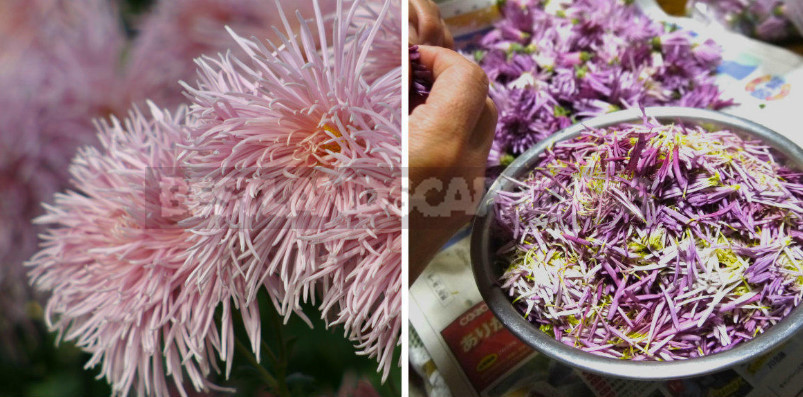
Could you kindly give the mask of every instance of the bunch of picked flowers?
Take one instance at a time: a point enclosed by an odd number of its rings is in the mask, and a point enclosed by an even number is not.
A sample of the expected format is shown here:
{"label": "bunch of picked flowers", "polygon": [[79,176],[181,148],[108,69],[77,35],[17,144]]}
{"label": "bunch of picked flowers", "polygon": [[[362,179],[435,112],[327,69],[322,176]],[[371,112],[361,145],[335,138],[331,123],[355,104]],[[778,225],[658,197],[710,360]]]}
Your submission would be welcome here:
{"label": "bunch of picked flowers", "polygon": [[729,105],[714,82],[714,73],[721,59],[721,49],[712,41],[694,42],[691,32],[651,20],[630,1],[616,0],[580,0],[564,1],[508,0],[502,7],[503,18],[481,41],[472,56],[486,72],[491,82],[490,94],[499,110],[499,120],[488,166],[505,165],[542,139],[582,119],[629,107],[671,105],[718,109]]}

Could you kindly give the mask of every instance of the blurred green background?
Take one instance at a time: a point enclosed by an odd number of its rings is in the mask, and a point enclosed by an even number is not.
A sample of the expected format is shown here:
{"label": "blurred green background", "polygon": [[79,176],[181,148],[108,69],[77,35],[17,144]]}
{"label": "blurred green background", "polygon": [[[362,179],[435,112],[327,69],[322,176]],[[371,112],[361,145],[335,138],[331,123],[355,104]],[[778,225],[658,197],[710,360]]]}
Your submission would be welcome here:
{"label": "blurred green background", "polygon": [[[374,359],[356,355],[352,346],[343,336],[341,328],[326,329],[323,321],[316,317],[320,311],[311,306],[304,308],[315,326],[311,328],[296,316],[292,317],[287,325],[280,325],[280,333],[287,351],[286,377],[292,396],[335,395],[345,377],[368,380],[381,396],[399,396],[401,388],[400,368],[394,365],[390,378],[383,384]],[[36,320],[36,333],[18,329],[20,345],[15,358],[6,352],[0,352],[0,397],[81,397],[110,396],[111,391],[104,379],[96,380],[98,369],[82,369],[90,356],[70,343],[62,343],[55,348],[55,335],[47,332],[41,320]],[[258,370],[242,351],[235,351],[235,358],[231,377],[228,381],[221,376],[213,377],[218,385],[237,388],[236,396],[268,396]],[[278,336],[270,322],[279,318],[264,293],[260,296],[262,312],[262,339],[273,350],[279,352]],[[248,345],[240,319],[235,317],[237,339]],[[266,370],[275,376],[278,369],[270,366],[263,351],[262,364]],[[194,395],[229,396],[233,394],[211,393]],[[400,347],[394,353],[394,364],[398,362]],[[34,337],[37,332],[42,338]]]}

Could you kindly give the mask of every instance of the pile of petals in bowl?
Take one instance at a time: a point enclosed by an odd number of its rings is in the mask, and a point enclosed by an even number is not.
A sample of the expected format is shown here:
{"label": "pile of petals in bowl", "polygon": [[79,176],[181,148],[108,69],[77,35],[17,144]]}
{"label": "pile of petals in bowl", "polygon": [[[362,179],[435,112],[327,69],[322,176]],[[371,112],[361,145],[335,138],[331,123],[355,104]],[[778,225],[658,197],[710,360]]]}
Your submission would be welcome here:
{"label": "pile of petals in bowl", "polygon": [[650,122],[585,132],[577,138],[563,141],[543,153],[539,163],[514,192],[500,192],[496,204],[499,227],[512,238],[498,252],[510,264],[500,281],[528,320],[563,343],[603,356],[639,360],[677,360],[720,352],[760,334],[790,313],[799,304],[803,290],[803,176],[777,163],[768,147],[756,141],[746,141],[728,131],[708,132],[702,129]]}
{"label": "pile of petals in bowl", "polygon": [[578,120],[629,107],[668,105],[719,109],[732,103],[723,98],[714,81],[715,70],[721,61],[721,48],[711,40],[700,43],[693,42],[692,33],[652,20],[630,1],[614,0],[582,0],[560,1],[508,0],[502,8],[503,18],[481,41],[473,56],[492,81],[490,94],[499,110],[499,119],[488,166],[505,165],[539,141]]}
{"label": "pile of petals in bowl", "polygon": [[704,20],[713,21],[743,34],[769,41],[779,41],[801,36],[799,32],[791,20],[785,1],[780,0],[690,0],[687,6],[692,17]]}

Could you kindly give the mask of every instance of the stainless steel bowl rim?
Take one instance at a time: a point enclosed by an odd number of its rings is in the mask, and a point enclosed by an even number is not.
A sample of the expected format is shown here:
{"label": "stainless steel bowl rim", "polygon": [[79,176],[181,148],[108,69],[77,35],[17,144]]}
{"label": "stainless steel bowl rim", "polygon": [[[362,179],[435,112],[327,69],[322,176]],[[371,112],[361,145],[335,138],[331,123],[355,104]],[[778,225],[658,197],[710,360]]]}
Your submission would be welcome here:
{"label": "stainless steel bowl rim", "polygon": [[[589,128],[602,128],[627,123],[639,123],[644,118],[641,109],[629,109],[599,116],[571,126],[551,136],[518,157],[493,183],[481,202],[474,220],[471,238],[471,259],[475,279],[483,298],[491,310],[510,331],[534,349],[552,358],[577,368],[602,375],[641,380],[659,380],[702,375],[731,367],[767,353],[792,336],[803,326],[803,310],[796,308],[784,319],[754,339],[741,343],[727,351],[702,357],[675,361],[639,361],[616,359],[595,355],[567,345],[542,332],[522,316],[498,284],[498,279],[501,273],[495,266],[490,237],[490,227],[494,219],[494,197],[499,190],[510,190],[513,186],[509,179],[519,177],[532,169],[543,151],[558,142],[576,137]],[[803,150],[787,138],[757,123],[732,115],[709,110],[678,107],[649,107],[643,113],[662,122],[683,121],[697,124],[712,123],[759,139],[784,155],[790,166],[803,170]]]}

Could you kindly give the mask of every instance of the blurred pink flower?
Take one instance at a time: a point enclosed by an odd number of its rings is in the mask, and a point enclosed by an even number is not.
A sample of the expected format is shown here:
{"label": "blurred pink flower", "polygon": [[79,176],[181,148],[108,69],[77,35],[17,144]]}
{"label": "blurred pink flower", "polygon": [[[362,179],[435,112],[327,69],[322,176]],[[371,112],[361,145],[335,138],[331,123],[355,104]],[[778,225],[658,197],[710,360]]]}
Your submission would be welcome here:
{"label": "blurred pink flower", "polygon": [[[242,62],[231,56],[199,60],[200,80],[197,87],[185,86],[193,100],[190,150],[187,159],[195,187],[189,207],[194,216],[186,224],[195,232],[191,260],[202,263],[190,280],[204,286],[215,275],[233,286],[231,293],[238,305],[251,305],[263,284],[279,304],[280,311],[288,316],[300,308],[300,301],[315,300],[318,292],[322,293],[324,317],[332,324],[340,324],[361,353],[377,358],[386,378],[391,365],[393,348],[398,344],[401,320],[401,180],[401,56],[395,67],[367,82],[375,38],[387,36],[385,18],[391,18],[392,0],[375,9],[376,18],[349,19],[358,11],[365,12],[365,2],[355,1],[350,9],[337,9],[332,37],[327,40],[324,19],[318,9],[315,24],[302,23],[296,39],[292,27],[284,21],[286,36],[265,46],[240,37],[235,37],[249,59]],[[264,282],[277,274],[283,284]]]}
{"label": "blurred pink flower", "polygon": [[7,320],[0,327],[0,338],[6,339],[9,326],[26,325],[28,321],[23,309],[32,296],[22,263],[35,252],[38,229],[31,224],[32,219],[43,212],[40,203],[51,199],[55,192],[66,186],[68,164],[78,146],[96,142],[92,118],[105,116],[116,109],[119,102],[113,90],[118,80],[118,62],[124,43],[123,33],[116,22],[115,10],[108,1],[100,0],[41,0],[27,1],[11,0],[0,5],[0,94],[0,184],[0,287],[0,318]]}
{"label": "blurred pink flower", "polygon": [[[213,56],[233,48],[239,57],[245,54],[236,51],[236,46],[225,28],[227,26],[245,37],[274,37],[272,26],[282,24],[272,0],[162,0],[157,3],[154,10],[138,26],[139,35],[133,40],[130,59],[127,65],[126,86],[132,101],[137,102],[147,98],[169,108],[188,101],[183,95],[178,81],[193,81],[196,75],[196,66],[192,60],[202,55]],[[307,18],[312,17],[312,4],[310,0],[291,2]],[[335,4],[330,1],[324,3]]]}
{"label": "blurred pink flower", "polygon": [[[99,123],[101,148],[83,147],[70,167],[74,190],[56,195],[54,204],[46,206],[47,212],[35,221],[49,226],[41,249],[28,263],[34,285],[51,293],[45,312],[48,326],[92,355],[87,367],[101,366],[100,374],[111,383],[114,396],[126,396],[133,386],[139,395],[168,396],[167,376],[172,376],[176,388],[184,395],[183,376],[187,376],[196,390],[215,388],[206,378],[215,365],[215,352],[229,349],[226,324],[220,336],[214,322],[214,310],[225,297],[224,292],[214,288],[200,290],[185,284],[191,269],[183,265],[190,245],[189,233],[178,224],[187,216],[186,203],[187,183],[180,164],[179,147],[186,108],[182,107],[172,116],[151,105],[151,119],[134,110],[123,123],[114,118]],[[224,301],[223,317],[230,317],[229,302]]]}
{"label": "blurred pink flower", "polygon": [[337,393],[336,397],[381,397],[378,392],[368,380],[364,379],[357,379],[355,375],[348,373],[343,377],[340,388]]}

